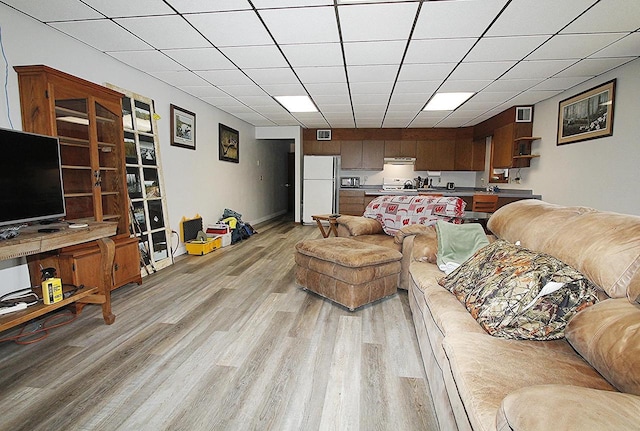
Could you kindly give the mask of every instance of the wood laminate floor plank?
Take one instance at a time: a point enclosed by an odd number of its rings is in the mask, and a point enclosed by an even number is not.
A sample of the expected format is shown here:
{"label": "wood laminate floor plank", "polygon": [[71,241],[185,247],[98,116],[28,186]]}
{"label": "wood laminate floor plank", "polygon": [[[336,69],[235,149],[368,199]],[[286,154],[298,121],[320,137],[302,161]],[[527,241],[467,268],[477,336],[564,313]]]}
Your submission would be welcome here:
{"label": "wood laminate floor plank", "polygon": [[437,430],[405,291],[352,312],[295,285],[294,245],[300,240],[321,238],[318,227],[297,225],[281,217],[255,227],[259,233],[244,241],[202,256],[178,256],[175,264],[144,278],[143,285],[129,284],[113,292],[112,303],[117,319],[113,325],[104,325],[98,306],[87,306],[73,323],[53,330],[47,338],[37,343],[21,346],[8,342],[0,344],[0,431],[177,430],[191,431],[210,430]]}

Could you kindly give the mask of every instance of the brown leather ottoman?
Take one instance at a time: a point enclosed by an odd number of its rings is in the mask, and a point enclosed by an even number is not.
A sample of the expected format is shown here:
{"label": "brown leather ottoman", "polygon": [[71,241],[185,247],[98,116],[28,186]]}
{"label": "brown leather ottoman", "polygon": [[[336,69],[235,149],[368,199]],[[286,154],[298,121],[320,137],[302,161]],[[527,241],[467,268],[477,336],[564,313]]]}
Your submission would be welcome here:
{"label": "brown leather ottoman", "polygon": [[346,307],[352,311],[361,306],[396,293],[401,267],[402,254],[397,250],[340,237],[332,237],[323,239],[305,240],[296,244],[296,283],[301,286]]}

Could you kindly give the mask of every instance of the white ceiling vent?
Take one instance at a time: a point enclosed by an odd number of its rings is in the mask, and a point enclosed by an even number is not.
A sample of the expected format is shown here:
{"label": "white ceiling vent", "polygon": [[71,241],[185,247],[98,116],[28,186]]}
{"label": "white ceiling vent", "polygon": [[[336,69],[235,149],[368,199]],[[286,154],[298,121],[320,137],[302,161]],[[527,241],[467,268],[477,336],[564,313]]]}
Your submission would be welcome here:
{"label": "white ceiling vent", "polygon": [[317,138],[315,138],[319,141],[324,140],[328,141],[331,140],[331,130],[317,130]]}
{"label": "white ceiling vent", "polygon": [[518,122],[531,122],[532,120],[532,114],[533,108],[531,107],[516,107],[516,117],[515,121]]}

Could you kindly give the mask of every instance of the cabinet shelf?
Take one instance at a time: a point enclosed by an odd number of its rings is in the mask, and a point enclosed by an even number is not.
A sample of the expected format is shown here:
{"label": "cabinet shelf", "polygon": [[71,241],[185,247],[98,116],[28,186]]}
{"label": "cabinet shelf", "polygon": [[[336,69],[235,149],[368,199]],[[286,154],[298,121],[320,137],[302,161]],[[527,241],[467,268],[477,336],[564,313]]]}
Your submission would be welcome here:
{"label": "cabinet shelf", "polygon": [[69,198],[88,197],[92,197],[93,195],[92,193],[84,192],[80,193],[65,193],[64,196],[65,198]]}
{"label": "cabinet shelf", "polygon": [[533,154],[529,155],[521,155],[513,156],[513,159],[530,159],[540,157],[540,155],[538,154]]}
{"label": "cabinet shelf", "polygon": [[62,169],[75,170],[91,170],[91,167],[89,166],[71,165],[61,165]]}
{"label": "cabinet shelf", "polygon": [[514,139],[516,142],[521,141],[529,141],[538,140],[542,138],[540,137],[519,137]]}

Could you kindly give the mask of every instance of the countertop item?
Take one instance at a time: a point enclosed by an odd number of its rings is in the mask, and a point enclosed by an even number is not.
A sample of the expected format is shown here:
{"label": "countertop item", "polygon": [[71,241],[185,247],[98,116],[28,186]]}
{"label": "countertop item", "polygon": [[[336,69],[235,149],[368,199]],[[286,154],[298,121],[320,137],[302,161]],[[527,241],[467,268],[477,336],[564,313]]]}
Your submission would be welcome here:
{"label": "countertop item", "polygon": [[387,190],[383,190],[380,185],[373,185],[371,186],[362,186],[356,189],[350,188],[343,190],[359,190],[364,191],[366,196],[391,195],[417,195],[420,193],[441,193],[445,196],[456,196],[461,197],[472,196],[475,194],[495,194],[500,197],[511,198],[523,198],[540,199],[543,197],[538,194],[533,194],[532,190],[512,189],[501,189],[495,192],[487,192],[484,188],[464,187],[457,187],[453,190],[448,190],[444,187],[425,188],[417,189]]}

